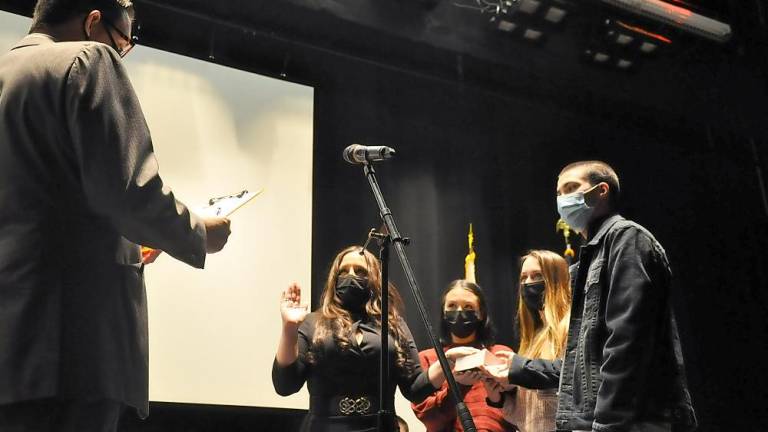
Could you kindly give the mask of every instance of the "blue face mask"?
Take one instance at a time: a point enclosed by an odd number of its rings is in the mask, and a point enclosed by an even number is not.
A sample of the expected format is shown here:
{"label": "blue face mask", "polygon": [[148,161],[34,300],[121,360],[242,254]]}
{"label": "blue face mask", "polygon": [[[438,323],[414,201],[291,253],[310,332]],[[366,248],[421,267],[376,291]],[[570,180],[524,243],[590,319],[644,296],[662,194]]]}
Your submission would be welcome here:
{"label": "blue face mask", "polygon": [[595,208],[588,206],[585,200],[585,194],[594,190],[598,186],[597,185],[586,191],[580,191],[565,195],[561,195],[557,197],[557,202],[558,212],[560,216],[571,228],[580,233],[585,233]]}

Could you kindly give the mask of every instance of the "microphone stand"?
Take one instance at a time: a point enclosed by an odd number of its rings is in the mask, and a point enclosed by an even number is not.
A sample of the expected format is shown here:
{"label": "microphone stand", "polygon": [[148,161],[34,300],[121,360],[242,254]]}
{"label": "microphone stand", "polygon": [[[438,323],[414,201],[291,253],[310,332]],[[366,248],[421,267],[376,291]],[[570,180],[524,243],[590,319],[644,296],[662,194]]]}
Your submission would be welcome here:
{"label": "microphone stand", "polygon": [[392,213],[386,204],[376,178],[372,163],[368,162],[364,164],[364,174],[367,178],[380,211],[381,216],[386,228],[386,233],[375,235],[380,241],[380,257],[382,269],[381,332],[380,379],[379,387],[380,393],[378,417],[378,432],[394,432],[394,414],[393,399],[387,395],[387,389],[389,385],[389,347],[388,343],[389,323],[388,279],[389,273],[389,247],[393,245],[405,274],[418,311],[439,361],[441,367],[446,379],[456,407],[458,416],[465,432],[477,432],[471,414],[461,398],[461,393],[452,373],[446,356],[430,322],[422,297],[421,292],[406,254],[405,247],[409,243],[409,239],[402,237],[397,228]]}

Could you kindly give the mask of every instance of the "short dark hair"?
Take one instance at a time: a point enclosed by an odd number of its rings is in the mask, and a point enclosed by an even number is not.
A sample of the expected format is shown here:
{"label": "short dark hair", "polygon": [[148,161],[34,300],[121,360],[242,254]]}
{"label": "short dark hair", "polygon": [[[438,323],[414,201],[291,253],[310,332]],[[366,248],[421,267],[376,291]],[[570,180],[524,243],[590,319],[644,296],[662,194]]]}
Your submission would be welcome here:
{"label": "short dark hair", "polygon": [[122,17],[122,15],[127,13],[132,19],[134,11],[132,0],[37,0],[34,11],[33,17],[32,30],[44,26],[58,25],[81,14],[87,13],[93,10],[99,10],[107,19],[116,20]]}
{"label": "short dark hair", "polygon": [[580,161],[569,164],[561,170],[560,175],[570,170],[578,168],[585,168],[586,172],[585,176],[589,183],[593,186],[603,182],[607,183],[610,187],[609,194],[609,203],[613,209],[616,209],[620,203],[621,190],[619,177],[613,168],[608,164],[604,162],[596,160],[591,160],[587,161]]}
{"label": "short dark hair", "polygon": [[476,336],[476,340],[487,347],[492,346],[495,342],[496,331],[488,310],[485,293],[481,287],[475,283],[463,279],[459,279],[450,283],[443,292],[441,297],[440,312],[441,316],[440,325],[440,341],[444,346],[453,344],[450,331],[446,323],[444,313],[445,301],[448,293],[455,288],[462,288],[472,293],[478,298],[479,308],[483,316],[482,324],[478,330]]}

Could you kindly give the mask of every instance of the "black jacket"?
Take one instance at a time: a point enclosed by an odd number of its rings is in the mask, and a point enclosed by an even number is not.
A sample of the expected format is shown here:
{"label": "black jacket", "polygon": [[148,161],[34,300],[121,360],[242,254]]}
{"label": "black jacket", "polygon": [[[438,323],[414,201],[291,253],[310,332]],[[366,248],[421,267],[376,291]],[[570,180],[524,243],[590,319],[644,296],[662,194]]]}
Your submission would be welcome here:
{"label": "black jacket", "polygon": [[596,226],[595,234],[580,250],[579,262],[571,270],[573,300],[567,348],[562,370],[557,417],[558,430],[591,430],[601,432],[623,432],[637,422],[670,422],[674,431],[695,430],[696,420],[687,386],[678,333],[671,305],[670,286],[671,272],[664,249],[645,228],[618,215],[612,215]]}
{"label": "black jacket", "polygon": [[112,399],[138,408],[144,416],[148,409],[148,336],[146,295],[139,243],[155,247],[193,266],[203,268],[206,256],[204,223],[178,201],[160,177],[150,135],[137,98],[116,50],[98,42],[57,42],[44,34],[30,34],[0,59],[0,405],[37,399]]}

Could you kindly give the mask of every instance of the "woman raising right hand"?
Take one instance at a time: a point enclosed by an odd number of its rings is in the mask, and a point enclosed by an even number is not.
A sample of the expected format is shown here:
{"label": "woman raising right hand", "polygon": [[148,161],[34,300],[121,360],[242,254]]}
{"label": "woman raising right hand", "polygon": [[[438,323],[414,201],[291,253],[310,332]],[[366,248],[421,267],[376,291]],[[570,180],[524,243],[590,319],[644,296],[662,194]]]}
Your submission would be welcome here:
{"label": "woman raising right hand", "polygon": [[[284,396],[298,392],[306,381],[310,397],[309,411],[302,427],[302,432],[372,432],[376,430],[379,404],[379,362],[381,347],[381,300],[382,292],[379,260],[359,246],[352,246],[341,251],[333,260],[321,298],[321,307],[308,315],[302,302],[300,286],[293,284],[284,291],[281,300],[282,332],[272,372],[273,384],[277,393]],[[400,388],[402,394],[413,402],[419,402],[439,388],[444,379],[438,364],[423,372],[411,334],[402,316],[402,300],[393,285],[389,286],[389,346],[391,379],[386,395],[392,404],[396,385]]]}

